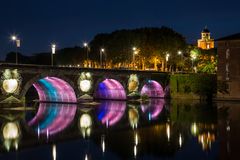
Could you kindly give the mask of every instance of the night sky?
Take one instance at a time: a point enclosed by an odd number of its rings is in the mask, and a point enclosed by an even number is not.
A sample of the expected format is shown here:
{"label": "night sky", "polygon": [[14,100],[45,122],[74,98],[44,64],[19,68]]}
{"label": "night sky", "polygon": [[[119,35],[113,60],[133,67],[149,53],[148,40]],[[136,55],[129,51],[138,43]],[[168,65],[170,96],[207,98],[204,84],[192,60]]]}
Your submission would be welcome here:
{"label": "night sky", "polygon": [[8,39],[13,32],[18,35],[22,41],[21,52],[27,55],[38,52],[49,51],[51,42],[56,42],[59,48],[70,47],[80,45],[85,41],[89,41],[98,33],[111,32],[118,29],[130,29],[144,27],[161,27],[162,25],[170,27],[184,35],[189,43],[194,43],[200,36],[201,30],[207,25],[214,38],[218,38],[230,34],[240,32],[240,12],[239,8],[240,4],[239,0],[176,0],[87,0],[83,1],[79,0],[2,0],[0,4],[0,59],[4,59],[6,53],[14,49],[13,43]]}

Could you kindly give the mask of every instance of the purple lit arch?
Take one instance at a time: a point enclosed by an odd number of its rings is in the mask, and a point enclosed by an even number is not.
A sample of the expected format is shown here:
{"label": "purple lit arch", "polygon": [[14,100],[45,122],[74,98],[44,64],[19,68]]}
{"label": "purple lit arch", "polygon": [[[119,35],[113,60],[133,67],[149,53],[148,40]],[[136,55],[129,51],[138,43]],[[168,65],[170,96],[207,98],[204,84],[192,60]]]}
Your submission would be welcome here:
{"label": "purple lit arch", "polygon": [[121,83],[113,79],[107,79],[102,82],[98,84],[97,89],[95,93],[95,98],[102,99],[108,99],[121,100],[125,100],[126,98],[126,93],[123,86],[122,87]]}
{"label": "purple lit arch", "polygon": [[37,91],[39,98],[40,102],[67,102],[71,103],[73,102],[77,102],[77,99],[73,88],[65,81],[61,79],[54,77],[47,77],[43,78],[34,83],[33,85]]}
{"label": "purple lit arch", "polygon": [[146,95],[151,98],[163,98],[165,95],[164,91],[162,87],[158,82],[153,80],[149,80],[143,87],[141,91],[141,95]]}

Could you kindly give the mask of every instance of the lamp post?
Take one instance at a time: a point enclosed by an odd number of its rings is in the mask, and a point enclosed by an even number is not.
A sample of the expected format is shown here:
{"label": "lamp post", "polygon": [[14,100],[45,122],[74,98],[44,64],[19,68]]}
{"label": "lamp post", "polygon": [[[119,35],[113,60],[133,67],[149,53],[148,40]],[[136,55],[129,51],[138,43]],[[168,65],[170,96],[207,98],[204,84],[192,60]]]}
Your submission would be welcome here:
{"label": "lamp post", "polygon": [[87,66],[87,68],[89,64],[88,63],[88,43],[84,42],[83,45],[86,50],[86,56]]}
{"label": "lamp post", "polygon": [[16,45],[16,49],[15,58],[15,63],[18,64],[18,48],[20,48],[21,43],[19,38],[17,36],[13,35],[12,34],[11,39]]}
{"label": "lamp post", "polygon": [[54,62],[54,55],[56,52],[56,44],[52,44],[51,47],[52,51],[51,58],[51,66],[53,66]]}
{"label": "lamp post", "polygon": [[166,70],[168,66],[167,65],[169,58],[170,54],[167,53],[166,56]]}
{"label": "lamp post", "polygon": [[105,51],[104,47],[103,49],[102,47],[100,50],[100,64],[102,69],[103,66],[102,63],[103,65],[102,60],[103,54]]}
{"label": "lamp post", "polygon": [[[182,51],[179,50],[178,53],[179,56],[180,54],[181,58],[181,63],[184,63],[182,62],[183,60],[183,55]],[[183,65],[182,64],[181,71],[183,69]]]}
{"label": "lamp post", "polygon": [[139,51],[140,50],[135,47],[132,48],[133,53],[132,57],[133,55],[132,59],[133,63],[133,67],[135,70],[135,55],[137,55]]}
{"label": "lamp post", "polygon": [[194,60],[197,58],[196,55],[192,55],[191,57],[192,63],[192,73],[194,70],[193,66],[194,64]]}

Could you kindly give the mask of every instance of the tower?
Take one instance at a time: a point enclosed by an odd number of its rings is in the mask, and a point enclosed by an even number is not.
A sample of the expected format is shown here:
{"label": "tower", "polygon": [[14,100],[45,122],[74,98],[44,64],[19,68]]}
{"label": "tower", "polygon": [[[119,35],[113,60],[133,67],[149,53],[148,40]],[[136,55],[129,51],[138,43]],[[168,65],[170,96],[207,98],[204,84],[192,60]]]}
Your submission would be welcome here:
{"label": "tower", "polygon": [[207,50],[210,49],[214,48],[214,39],[211,39],[210,32],[207,28],[206,26],[202,31],[201,34],[201,39],[198,40],[198,46],[199,48]]}

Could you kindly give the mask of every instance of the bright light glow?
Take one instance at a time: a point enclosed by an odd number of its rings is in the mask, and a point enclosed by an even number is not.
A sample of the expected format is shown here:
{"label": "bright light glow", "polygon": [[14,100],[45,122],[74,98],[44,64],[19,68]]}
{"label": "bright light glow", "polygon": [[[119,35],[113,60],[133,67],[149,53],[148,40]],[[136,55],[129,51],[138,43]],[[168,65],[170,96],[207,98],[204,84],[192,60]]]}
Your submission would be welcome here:
{"label": "bright light glow", "polygon": [[138,124],[139,116],[138,110],[134,108],[130,108],[128,112],[129,120],[130,124],[133,129],[137,128]]}
{"label": "bright light glow", "polygon": [[56,44],[52,44],[51,46],[52,50],[52,54],[55,54],[56,50]]}
{"label": "bright light glow", "polygon": [[139,141],[138,135],[139,134],[135,133],[135,145],[138,145]]}
{"label": "bright light glow", "polygon": [[90,115],[88,114],[83,114],[80,119],[80,127],[82,128],[86,128],[91,127],[92,123],[92,120]]}
{"label": "bright light glow", "polygon": [[101,48],[101,52],[104,52],[106,50],[103,48]]}
{"label": "bright light glow", "polygon": [[134,157],[138,156],[137,155],[137,147],[138,146],[134,145]]}
{"label": "bright light glow", "polygon": [[103,134],[101,138],[101,145],[103,154],[105,151],[105,136]]}
{"label": "bright light glow", "polygon": [[183,135],[179,134],[179,143],[180,149],[182,146],[182,136]]}
{"label": "bright light glow", "polygon": [[80,126],[82,134],[85,139],[86,135],[89,136],[90,136],[91,132],[92,120],[91,116],[88,114],[83,114],[80,118]]}
{"label": "bright light glow", "polygon": [[17,40],[17,36],[13,35],[12,37],[11,35],[11,39],[12,41],[16,41]]}
{"label": "bright light glow", "polygon": [[3,82],[3,86],[2,86],[5,92],[10,93],[14,93],[17,89],[19,84],[17,80],[18,79],[5,79]]}
{"label": "bright light glow", "polygon": [[170,141],[170,126],[167,122],[166,127],[166,132],[168,141]]}
{"label": "bright light glow", "polygon": [[84,92],[88,92],[91,88],[91,81],[89,80],[81,80],[80,83],[80,89]]}
{"label": "bright light glow", "polygon": [[18,126],[17,124],[12,122],[8,122],[3,128],[3,138],[6,139],[15,139],[19,138],[19,131]]}
{"label": "bright light glow", "polygon": [[84,160],[88,160],[88,155],[86,153]]}
{"label": "bright light glow", "polygon": [[178,55],[181,55],[182,53],[182,51],[178,51]]}
{"label": "bright light glow", "polygon": [[83,44],[84,47],[87,47],[88,45],[85,41]]}
{"label": "bright light glow", "polygon": [[56,147],[55,143],[52,147],[52,152],[53,160],[56,160]]}
{"label": "bright light glow", "polygon": [[166,54],[166,61],[170,60],[169,59],[170,54]]}
{"label": "bright light glow", "polygon": [[198,128],[195,121],[191,126],[191,133],[195,136],[196,136],[198,131]]}
{"label": "bright light glow", "polygon": [[136,51],[136,47],[133,47],[132,50],[135,51]]}

